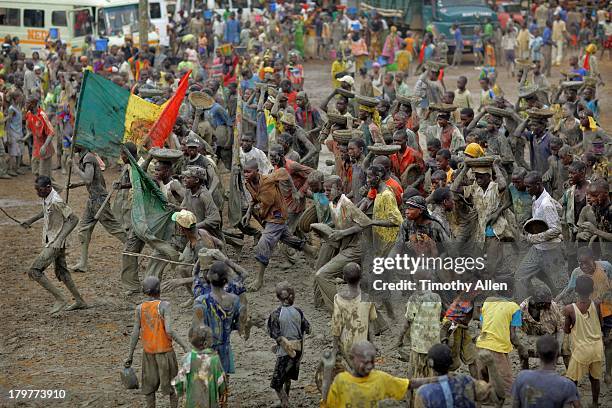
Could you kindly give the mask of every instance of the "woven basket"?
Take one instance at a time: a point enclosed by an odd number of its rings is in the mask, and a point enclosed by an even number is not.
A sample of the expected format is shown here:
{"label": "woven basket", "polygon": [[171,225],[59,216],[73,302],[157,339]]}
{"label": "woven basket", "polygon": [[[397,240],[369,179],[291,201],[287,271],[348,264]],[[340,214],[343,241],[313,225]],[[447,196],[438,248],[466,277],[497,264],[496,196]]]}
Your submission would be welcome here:
{"label": "woven basket", "polygon": [[317,219],[316,206],[311,206],[304,211],[301,215],[298,221],[297,225],[300,231],[306,233],[310,232],[311,228],[311,224],[316,223]]}
{"label": "woven basket", "polygon": [[355,96],[356,102],[360,105],[361,105],[372,108],[377,106],[378,102],[377,98],[363,96],[361,95],[357,95]]}
{"label": "woven basket", "polygon": [[336,92],[341,95],[348,98],[354,98],[355,96],[355,94],[353,92],[346,90],[342,88],[336,88]]}
{"label": "woven basket", "polygon": [[347,121],[347,117],[346,116],[335,113],[332,112],[327,114],[329,122],[340,125],[345,126],[346,126]]}
{"label": "woven basket", "polygon": [[352,130],[344,129],[340,129],[332,132],[332,136],[333,140],[340,144],[346,145],[354,137],[354,133]]}
{"label": "woven basket", "polygon": [[490,114],[494,116],[503,117],[511,117],[512,115],[511,113],[504,109],[498,108],[490,105],[486,107],[486,111]]}
{"label": "woven basket", "polygon": [[402,146],[396,145],[375,144],[368,147],[368,151],[371,152],[376,155],[383,155],[388,156],[398,152]]}
{"label": "woven basket", "polygon": [[491,167],[494,161],[494,158],[490,156],[482,156],[484,157],[474,158],[465,158],[464,162],[466,166],[471,167]]}
{"label": "woven basket", "polygon": [[531,109],[527,111],[527,113],[530,118],[541,119],[547,119],[553,116],[554,114],[553,110],[547,109]]}
{"label": "woven basket", "polygon": [[167,161],[175,161],[183,156],[183,152],[180,150],[161,148],[153,147],[155,148],[151,148],[149,152],[152,157],[158,160]]}
{"label": "woven basket", "polygon": [[582,81],[565,81],[561,83],[561,87],[565,89],[567,88],[572,89],[578,89],[585,83]]}
{"label": "woven basket", "polygon": [[420,98],[416,96],[405,96],[401,95],[396,97],[396,100],[401,104],[406,105],[410,105],[413,103],[418,103],[420,100]]}
{"label": "woven basket", "polygon": [[214,103],[214,99],[209,95],[203,92],[199,92],[191,92],[188,97],[189,102],[191,103],[194,108],[199,109],[204,109],[202,110],[210,109]]}
{"label": "woven basket", "polygon": [[430,110],[434,111],[445,112],[449,112],[449,113],[454,111],[458,108],[454,105],[448,104],[433,104],[429,106]]}

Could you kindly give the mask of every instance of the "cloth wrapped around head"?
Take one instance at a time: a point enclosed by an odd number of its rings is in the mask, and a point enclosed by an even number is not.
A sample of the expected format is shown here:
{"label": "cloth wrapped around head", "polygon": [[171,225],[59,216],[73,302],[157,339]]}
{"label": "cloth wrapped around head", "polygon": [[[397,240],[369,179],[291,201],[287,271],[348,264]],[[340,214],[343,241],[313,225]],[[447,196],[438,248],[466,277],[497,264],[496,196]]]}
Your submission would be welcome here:
{"label": "cloth wrapped around head", "polygon": [[372,107],[364,105],[359,105],[359,109],[368,112],[372,114],[372,119],[375,124],[380,128],[381,127],[381,123],[382,121],[379,113],[376,107]]}

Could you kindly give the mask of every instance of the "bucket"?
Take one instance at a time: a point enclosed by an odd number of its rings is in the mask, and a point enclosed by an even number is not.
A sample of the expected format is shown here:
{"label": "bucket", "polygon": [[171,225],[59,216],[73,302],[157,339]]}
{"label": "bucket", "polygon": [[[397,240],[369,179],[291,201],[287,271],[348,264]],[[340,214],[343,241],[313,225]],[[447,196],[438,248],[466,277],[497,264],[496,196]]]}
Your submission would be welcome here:
{"label": "bucket", "polygon": [[106,51],[108,47],[108,39],[101,38],[95,40],[95,51]]}
{"label": "bucket", "polygon": [[337,54],[336,50],[330,50],[329,52],[329,56],[331,60],[336,60],[337,56]]}
{"label": "bucket", "polygon": [[138,389],[139,385],[137,377],[133,368],[131,367],[123,367],[120,374],[121,381],[125,389]]}
{"label": "bucket", "polygon": [[205,19],[211,20],[213,15],[213,12],[210,10],[205,10],[203,13],[204,20]]}
{"label": "bucket", "polygon": [[57,40],[59,37],[59,32],[58,28],[50,28],[49,31],[49,38],[53,40]]}

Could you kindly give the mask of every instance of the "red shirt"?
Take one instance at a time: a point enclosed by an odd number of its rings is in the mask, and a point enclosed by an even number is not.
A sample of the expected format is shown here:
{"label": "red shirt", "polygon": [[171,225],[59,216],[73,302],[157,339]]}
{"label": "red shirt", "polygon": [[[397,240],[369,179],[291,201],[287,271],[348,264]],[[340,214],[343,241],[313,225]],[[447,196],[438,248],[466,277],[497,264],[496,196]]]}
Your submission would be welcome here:
{"label": "red shirt", "polygon": [[385,181],[385,182],[387,186],[391,189],[394,194],[395,195],[398,206],[401,207],[402,199],[401,197],[404,191],[403,190],[402,186],[396,180],[391,177]]}
{"label": "red shirt", "polygon": [[294,113],[297,109],[297,105],[296,101],[297,95],[297,91],[294,90],[288,93],[283,93],[287,96],[288,100],[288,105],[289,105],[294,108]]}
{"label": "red shirt", "polygon": [[393,173],[399,178],[410,165],[417,163],[422,169],[422,160],[419,152],[412,148],[407,145],[404,153],[399,152],[392,155],[390,157]]}
{"label": "red shirt", "polygon": [[40,149],[47,139],[49,137],[54,136],[54,130],[47,116],[42,109],[38,108],[36,115],[29,111],[26,114],[26,125],[33,135],[33,150],[32,154],[34,158],[45,159],[53,156],[54,152],[54,148],[52,142],[48,145],[44,156],[40,156]]}

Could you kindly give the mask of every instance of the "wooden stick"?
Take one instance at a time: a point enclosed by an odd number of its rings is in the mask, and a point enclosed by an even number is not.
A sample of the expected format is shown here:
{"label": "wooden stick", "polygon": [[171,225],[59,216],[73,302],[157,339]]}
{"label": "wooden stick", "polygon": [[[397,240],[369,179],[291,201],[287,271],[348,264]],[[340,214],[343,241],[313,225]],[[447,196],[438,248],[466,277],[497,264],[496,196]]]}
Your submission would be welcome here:
{"label": "wooden stick", "polygon": [[21,221],[20,221],[16,219],[10,215],[1,207],[0,206],[0,211],[7,217],[13,221],[21,225]]}
{"label": "wooden stick", "polygon": [[81,107],[82,99],[82,95],[84,91],[88,74],[91,71],[86,71],[82,82],[75,109],[75,122],[74,124],[71,145],[70,162],[71,164],[68,171],[65,188],[66,188],[66,192],[65,203],[68,204],[70,187],[69,189],[72,173],[73,163],[76,140],[77,136],[76,131],[78,127],[79,121],[79,112]]}
{"label": "wooden stick", "polygon": [[137,253],[125,251],[121,253],[124,255],[136,257],[142,257],[165,262],[170,264],[193,267],[195,264],[181,262],[175,261],[170,260],[158,257],[154,257],[154,256]]}
{"label": "wooden stick", "polygon": [[[101,215],[103,210],[110,200],[111,197],[114,192],[118,190],[119,189],[115,188],[114,189],[110,191],[101,206],[97,212],[94,217],[95,220],[98,220]],[[128,169],[127,167],[123,169],[123,170],[119,177],[118,181],[121,182]]]}

